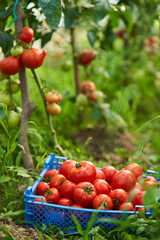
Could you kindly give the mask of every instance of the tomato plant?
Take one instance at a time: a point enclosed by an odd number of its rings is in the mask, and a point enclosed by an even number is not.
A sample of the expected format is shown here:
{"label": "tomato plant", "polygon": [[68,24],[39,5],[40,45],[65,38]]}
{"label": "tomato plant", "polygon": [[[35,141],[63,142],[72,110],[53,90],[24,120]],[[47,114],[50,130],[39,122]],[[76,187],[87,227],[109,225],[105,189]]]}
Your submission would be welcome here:
{"label": "tomato plant", "polygon": [[80,182],[80,184],[79,182],[73,192],[73,198],[76,203],[82,205],[84,207],[88,208],[92,208],[92,204],[94,199],[97,194],[95,187],[89,182]]}
{"label": "tomato plant", "polygon": [[95,179],[96,175],[96,169],[92,162],[86,161],[81,161],[80,163],[77,163],[76,162],[75,167],[71,168],[70,172],[69,173],[69,177],[68,175],[69,180],[74,181],[72,182],[78,183],[88,181],[86,182],[91,182]]}
{"label": "tomato plant", "polygon": [[100,194],[96,196],[93,201],[93,208],[95,209],[108,210],[112,210],[113,208],[113,202],[112,200],[108,195],[104,194]]}
{"label": "tomato plant", "polygon": [[7,57],[1,60],[0,63],[0,68],[1,72],[7,75],[13,75],[19,72],[21,68],[21,62],[19,58],[14,56],[9,56],[11,57]]}
{"label": "tomato plant", "polygon": [[115,174],[112,179],[111,186],[116,189],[119,188],[126,190],[124,191],[128,191],[130,190],[135,186],[136,182],[136,178],[134,174],[128,170],[121,170]]}
{"label": "tomato plant", "polygon": [[41,50],[34,48],[30,49],[32,50],[26,50],[22,53],[21,58],[21,60],[24,66],[31,69],[35,69],[41,66],[42,65],[47,52],[46,51],[46,50],[41,51]]}
{"label": "tomato plant", "polygon": [[34,36],[34,32],[32,28],[28,27],[24,27],[22,30],[21,34],[18,36],[18,39],[28,44],[31,42]]}

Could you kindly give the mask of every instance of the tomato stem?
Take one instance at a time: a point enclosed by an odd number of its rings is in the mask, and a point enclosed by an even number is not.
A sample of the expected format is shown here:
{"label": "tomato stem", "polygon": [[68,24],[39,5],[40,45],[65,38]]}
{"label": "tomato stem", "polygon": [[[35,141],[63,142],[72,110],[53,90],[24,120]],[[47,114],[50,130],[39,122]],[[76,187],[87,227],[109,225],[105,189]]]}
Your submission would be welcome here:
{"label": "tomato stem", "polygon": [[93,188],[91,187],[86,186],[84,189],[84,190],[86,194],[87,196],[87,194],[91,194],[93,192]]}

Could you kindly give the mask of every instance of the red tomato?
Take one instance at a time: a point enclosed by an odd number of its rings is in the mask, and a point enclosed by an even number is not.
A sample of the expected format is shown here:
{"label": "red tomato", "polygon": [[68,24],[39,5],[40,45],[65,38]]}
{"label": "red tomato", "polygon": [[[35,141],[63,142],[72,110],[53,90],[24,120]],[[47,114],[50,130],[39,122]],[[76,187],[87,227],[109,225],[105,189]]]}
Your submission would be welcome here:
{"label": "red tomato", "polygon": [[105,181],[106,177],[104,173],[102,173],[104,172],[98,169],[96,169],[96,178],[94,179],[104,179]]}
{"label": "red tomato", "polygon": [[148,176],[144,179],[147,181],[151,181],[157,183],[159,181],[157,179],[151,176]]}
{"label": "red tomato", "polygon": [[126,191],[122,189],[116,189],[112,191],[111,191],[108,196],[113,200],[113,208],[115,209],[119,209],[119,206],[123,203],[127,201],[128,197],[128,195]]}
{"label": "red tomato", "polygon": [[22,53],[21,58],[23,65],[28,68],[33,69],[40,67],[43,63],[44,59],[46,55],[46,51],[44,50],[42,51],[38,49],[34,48],[30,49],[32,50],[27,50]]}
{"label": "red tomato", "polygon": [[72,206],[73,205],[73,201],[71,199],[67,198],[62,198],[58,201],[58,205],[68,206]]}
{"label": "red tomato", "polygon": [[28,44],[32,41],[34,34],[34,33],[33,29],[28,27],[24,27],[22,30],[21,34],[18,36],[18,39]]}
{"label": "red tomato", "polygon": [[122,211],[134,211],[134,207],[132,203],[130,202],[124,202],[126,203],[122,203],[119,207],[119,210]]}
{"label": "red tomato", "polygon": [[108,195],[110,193],[111,189],[109,184],[103,179],[96,179],[91,183],[93,184],[97,191],[97,195],[101,194],[105,194]]}
{"label": "red tomato", "polygon": [[128,170],[121,170],[115,174],[112,179],[111,186],[116,189],[119,188],[126,190],[124,191],[128,191],[130,190],[135,186],[136,182],[136,178],[134,174]]}
{"label": "red tomato", "polygon": [[141,190],[135,187],[136,188],[134,188],[128,192],[128,202],[134,203],[133,202],[135,197]]}
{"label": "red tomato", "polygon": [[58,170],[54,169],[50,170],[49,170],[45,173],[44,177],[48,183],[49,181],[50,183],[51,178],[55,175],[59,173]]}
{"label": "red tomato", "polygon": [[144,190],[148,190],[147,189],[152,187],[153,186],[159,187],[158,186],[157,184],[156,186],[156,183],[152,181],[147,180],[149,181],[144,181],[142,184],[142,185],[144,189]]}
{"label": "red tomato", "polygon": [[9,75],[13,75],[19,72],[21,67],[21,62],[19,58],[14,56],[9,56],[11,57],[7,57],[1,60],[0,63],[0,69],[3,74]]}
{"label": "red tomato", "polygon": [[73,190],[75,189],[76,185],[76,184],[71,181],[67,180],[63,182],[60,188],[61,195],[65,198],[73,199]]}
{"label": "red tomato", "polygon": [[59,173],[63,175],[68,179],[69,171],[70,173],[71,168],[74,168],[76,163],[78,163],[76,161],[72,160],[68,160],[63,163],[62,164],[60,167],[59,172]]}
{"label": "red tomato", "polygon": [[70,170],[68,178],[70,178],[68,179],[74,182],[77,183],[88,181],[86,182],[91,182],[95,179],[96,175],[96,169],[92,162],[86,161],[81,161],[80,163],[76,163],[75,167]]}
{"label": "red tomato", "polygon": [[85,208],[79,204],[74,204],[70,207],[79,208]]}
{"label": "red tomato", "polygon": [[37,195],[43,195],[43,197],[46,191],[46,189],[49,189],[51,187],[45,182],[42,182],[38,183],[36,191]]}
{"label": "red tomato", "polygon": [[143,185],[138,182],[136,182],[136,184],[134,188],[138,189],[142,191],[144,190],[144,189]]}
{"label": "red tomato", "polygon": [[51,188],[57,188],[59,190],[61,186],[61,185],[66,179],[66,177],[61,174],[57,174],[55,175],[51,178],[50,185]]}
{"label": "red tomato", "polygon": [[95,187],[89,182],[82,182],[78,184],[77,185],[73,192],[73,198],[75,202],[76,203],[82,205],[84,207],[88,208],[92,208],[93,199],[94,199],[97,194]]}
{"label": "red tomato", "polygon": [[113,177],[116,173],[117,171],[114,167],[110,166],[106,166],[101,169],[105,175],[106,177],[106,181],[109,183],[111,183]]}
{"label": "red tomato", "polygon": [[131,163],[131,164],[125,167],[124,169],[127,170],[131,171],[134,175],[135,175],[136,179],[140,176],[143,175],[143,171],[141,167],[137,164],[135,163]]}
{"label": "red tomato", "polygon": [[133,204],[136,205],[143,205],[143,200],[145,193],[145,191],[141,191],[139,192],[138,192],[134,199]]}
{"label": "red tomato", "polygon": [[87,93],[91,93],[95,91],[96,90],[96,86],[95,86],[94,82],[93,82],[89,80],[82,82],[80,86],[80,89],[81,93],[86,94]]}
{"label": "red tomato", "polygon": [[[112,210],[113,208],[113,202],[111,198],[105,194],[100,194],[96,196],[93,201],[93,208],[95,209],[108,210]],[[102,204],[103,202],[103,206],[102,208]]]}
{"label": "red tomato", "polygon": [[52,189],[48,189],[45,194],[45,196],[47,200],[48,203],[57,204],[61,197],[61,195],[58,189],[56,188],[50,188]]}
{"label": "red tomato", "polygon": [[[40,198],[35,198],[34,201],[38,202],[42,202],[42,199]],[[40,196],[43,198],[44,203],[47,203],[47,201],[45,197],[44,196]]]}
{"label": "red tomato", "polygon": [[83,50],[79,55],[79,63],[86,66],[87,65],[94,59],[95,55],[93,51],[94,50]]}

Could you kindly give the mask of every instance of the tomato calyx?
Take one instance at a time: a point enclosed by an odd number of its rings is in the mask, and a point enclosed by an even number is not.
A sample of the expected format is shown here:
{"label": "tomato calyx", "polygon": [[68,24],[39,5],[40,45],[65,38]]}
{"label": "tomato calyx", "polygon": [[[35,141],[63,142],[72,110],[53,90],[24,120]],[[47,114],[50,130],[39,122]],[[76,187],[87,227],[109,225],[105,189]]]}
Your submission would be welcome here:
{"label": "tomato calyx", "polygon": [[118,206],[120,203],[118,199],[114,199],[112,200],[115,206],[116,204]]}
{"label": "tomato calyx", "polygon": [[50,189],[46,188],[45,191],[45,196],[48,196],[52,194],[52,193]]}
{"label": "tomato calyx", "polygon": [[47,178],[46,177],[45,182],[50,183],[52,176],[51,176]]}
{"label": "tomato calyx", "polygon": [[61,185],[67,180],[62,180],[64,181],[61,181],[60,185]]}
{"label": "tomato calyx", "polygon": [[77,169],[81,168],[82,166],[80,163],[76,163],[75,166]]}
{"label": "tomato calyx", "polygon": [[84,190],[87,196],[88,193],[89,194],[91,194],[93,192],[93,188],[91,187],[86,186],[85,188],[84,186]]}

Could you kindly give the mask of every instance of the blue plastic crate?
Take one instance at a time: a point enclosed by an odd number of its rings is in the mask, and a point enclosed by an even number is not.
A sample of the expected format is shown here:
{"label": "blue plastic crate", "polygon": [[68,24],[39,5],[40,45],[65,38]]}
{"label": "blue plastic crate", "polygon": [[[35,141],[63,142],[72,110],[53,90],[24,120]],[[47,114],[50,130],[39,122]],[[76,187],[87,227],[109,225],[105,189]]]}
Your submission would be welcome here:
{"label": "blue plastic crate", "polygon": [[[71,216],[74,214],[77,218],[81,224],[82,228],[85,229],[87,224],[91,217],[93,212],[98,211],[93,209],[77,208],[62,206],[56,204],[44,203],[42,197],[36,195],[36,189],[39,182],[43,181],[43,178],[38,178],[32,187],[28,187],[24,194],[25,196],[25,220],[28,226],[32,227],[36,227],[40,228],[45,225],[46,230],[50,224],[56,227],[60,227],[63,231],[68,233],[72,233],[76,232],[75,224]],[[100,226],[102,225],[108,229],[112,230],[116,225],[108,221],[99,221],[99,219],[105,218],[119,220],[124,220],[130,215],[135,214],[137,208],[143,206],[136,206],[134,211],[100,210],[98,214],[95,222],[93,226],[94,227],[98,225]],[[64,157],[55,156],[55,154],[51,154],[47,159],[45,163],[45,167],[39,176],[44,177],[45,173],[49,170],[54,169],[59,169],[61,164],[68,159]],[[153,175],[156,173],[153,171],[147,171],[145,178],[149,174]],[[43,203],[34,201],[35,198],[41,198]],[[152,213],[152,209],[148,210],[150,211],[146,211],[146,214],[150,216]],[[69,230],[64,230],[69,227]]]}

